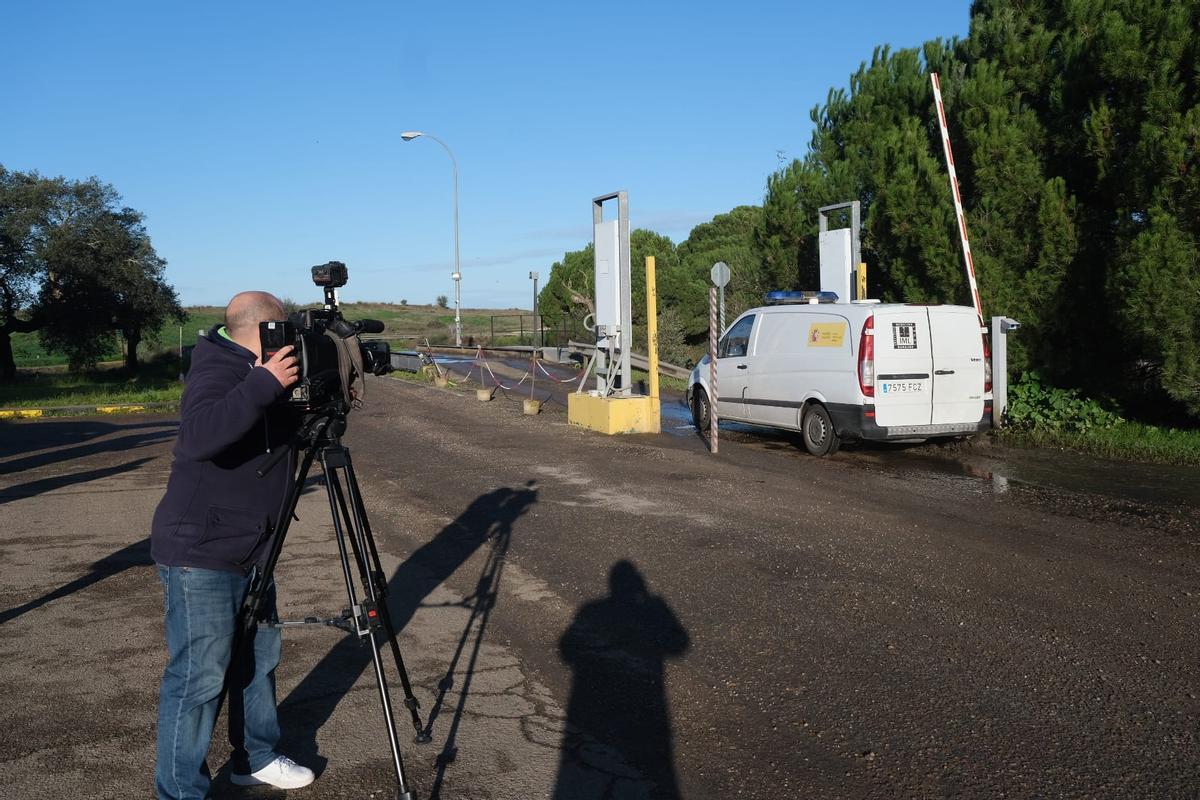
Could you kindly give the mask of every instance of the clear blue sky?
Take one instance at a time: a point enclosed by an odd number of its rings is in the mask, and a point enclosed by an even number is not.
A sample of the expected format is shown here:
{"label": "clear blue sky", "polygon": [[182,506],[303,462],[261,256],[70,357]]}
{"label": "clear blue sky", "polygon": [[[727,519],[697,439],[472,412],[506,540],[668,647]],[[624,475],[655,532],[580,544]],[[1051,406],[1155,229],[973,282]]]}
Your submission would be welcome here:
{"label": "clear blue sky", "polygon": [[618,188],[630,191],[632,223],[683,240],[692,226],[737,205],[761,203],[766,178],[784,159],[803,156],[810,134],[809,110],[847,80],[876,45],[915,46],[928,39],[967,34],[968,0],[907,3],[864,0],[852,4],[787,2],[594,3],[306,2],[65,2],[6,0],[0,6],[0,161],[6,168],[82,178],[94,175],[116,186],[128,204],[144,212],[151,235],[185,304],[222,304],[239,289],[262,288],[309,304],[319,299],[307,267],[333,258],[348,263],[351,279],[342,299],[424,303],[453,290],[452,182],[449,158],[432,139],[401,143],[399,132],[412,129],[434,132],[452,147],[460,165],[463,302],[468,307],[530,306],[530,269],[547,276],[554,260],[590,241],[590,199]]}

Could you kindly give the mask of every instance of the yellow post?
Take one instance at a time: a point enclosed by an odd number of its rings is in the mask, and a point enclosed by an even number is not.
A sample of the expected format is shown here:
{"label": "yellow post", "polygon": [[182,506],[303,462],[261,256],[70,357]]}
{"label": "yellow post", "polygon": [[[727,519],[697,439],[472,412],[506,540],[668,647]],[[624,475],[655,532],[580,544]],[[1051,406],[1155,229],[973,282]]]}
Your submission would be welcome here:
{"label": "yellow post", "polygon": [[649,382],[652,432],[661,432],[661,415],[659,389],[659,367],[657,333],[656,258],[648,255],[645,260],[646,272],[647,322],[647,341],[649,368]]}
{"label": "yellow post", "polygon": [[861,300],[867,299],[867,264],[860,262],[857,267],[857,288],[856,299]]}
{"label": "yellow post", "polygon": [[647,326],[650,396],[654,401],[659,399],[658,349],[657,342],[657,326],[656,309],[657,305],[656,288],[656,260],[654,256],[647,256],[645,260],[646,268]]}

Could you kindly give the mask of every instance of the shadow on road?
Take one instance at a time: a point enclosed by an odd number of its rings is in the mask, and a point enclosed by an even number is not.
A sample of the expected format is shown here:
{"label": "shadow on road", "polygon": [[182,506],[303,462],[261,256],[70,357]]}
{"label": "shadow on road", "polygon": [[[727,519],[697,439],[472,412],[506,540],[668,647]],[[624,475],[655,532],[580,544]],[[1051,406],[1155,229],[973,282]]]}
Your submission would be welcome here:
{"label": "shadow on road", "polygon": [[85,471],[66,473],[0,489],[0,505],[16,500],[33,497],[40,494],[69,486],[88,482],[135,470],[153,458],[145,457],[117,465]]}
{"label": "shadow on road", "polygon": [[[388,605],[396,632],[402,631],[427,596],[450,576],[490,539],[504,544],[499,551],[501,558],[514,524],[537,500],[536,489],[504,487],[480,496],[453,521],[400,565],[388,582]],[[283,737],[280,748],[301,763],[321,771],[327,762],[319,753],[316,734],[333,713],[336,707],[371,662],[371,652],[353,636],[344,636],[278,706]],[[453,748],[453,734],[461,714],[461,702],[443,756]],[[482,607],[490,608],[494,601],[494,587],[486,589]],[[330,578],[336,579],[336,562],[330,558]],[[465,699],[470,677],[469,671],[460,695]],[[380,721],[372,720],[368,723],[374,731],[379,728]],[[380,735],[380,747],[386,749],[386,740]],[[499,545],[495,545],[489,563],[493,561]],[[481,601],[477,590],[475,602],[478,606]],[[455,659],[463,652],[461,646]]]}
{"label": "shadow on road", "polygon": [[535,483],[531,481],[505,505],[515,500],[517,505],[498,519],[489,532],[491,547],[473,593],[454,606],[471,608],[471,612],[445,674],[438,685],[439,692],[428,713],[425,731],[431,735],[449,692],[453,689],[459,662],[470,644],[470,651],[463,674],[457,702],[442,750],[437,759],[437,770],[430,794],[430,800],[439,800],[447,769],[458,757],[457,734],[461,724],[491,612],[498,599],[503,568],[511,537],[513,522],[536,501]]}
{"label": "shadow on road", "polygon": [[[53,448],[0,464],[0,475],[13,474],[24,470],[109,452],[126,452],[134,448],[160,443],[172,439],[177,432],[178,422],[174,420],[121,424],[84,420],[76,422],[39,422],[5,426],[4,436],[0,438],[0,458],[41,448]],[[100,441],[89,441],[115,433],[128,434]]]}
{"label": "shadow on road", "polygon": [[[646,795],[643,781],[653,783],[649,796],[663,800],[681,799],[675,772],[673,739],[664,675],[665,658],[681,655],[689,646],[689,636],[672,610],[662,598],[652,594],[634,563],[624,560],[614,563],[609,576],[609,595],[584,604],[559,642],[560,655],[574,672],[553,800],[585,800]],[[595,746],[597,742],[618,753],[639,775],[632,774],[607,752]]]}
{"label": "shadow on road", "polygon": [[132,567],[152,566],[149,539],[147,538],[128,546],[94,563],[87,574],[27,603],[0,612],[0,624],[6,623],[25,613],[81,590]]}

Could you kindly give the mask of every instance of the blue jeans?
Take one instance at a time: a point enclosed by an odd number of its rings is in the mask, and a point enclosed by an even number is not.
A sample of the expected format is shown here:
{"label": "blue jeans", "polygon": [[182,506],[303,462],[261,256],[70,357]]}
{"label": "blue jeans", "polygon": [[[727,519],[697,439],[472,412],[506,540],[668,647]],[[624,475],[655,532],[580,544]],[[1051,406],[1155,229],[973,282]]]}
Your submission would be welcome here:
{"label": "blue jeans", "polygon": [[[164,588],[165,628],[169,659],[161,683],[157,738],[156,787],[160,800],[201,800],[207,797],[212,777],[206,761],[216,717],[218,697],[228,675],[228,714],[233,770],[243,775],[261,769],[276,757],[275,748],[280,737],[277,717],[274,672],[281,656],[279,628],[262,628],[255,630],[252,647],[243,647],[239,663],[231,667],[230,659],[237,614],[251,580],[249,576],[189,567],[158,566]],[[270,619],[275,613],[274,585],[267,590],[264,606]]]}

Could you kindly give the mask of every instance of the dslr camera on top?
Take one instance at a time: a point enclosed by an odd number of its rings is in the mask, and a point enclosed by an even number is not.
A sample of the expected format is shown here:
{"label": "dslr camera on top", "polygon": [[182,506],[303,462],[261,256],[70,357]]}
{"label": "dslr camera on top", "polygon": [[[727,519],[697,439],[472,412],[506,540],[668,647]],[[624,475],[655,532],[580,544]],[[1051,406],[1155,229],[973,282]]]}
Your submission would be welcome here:
{"label": "dslr camera on top", "polygon": [[382,333],[385,324],[377,320],[348,321],[339,310],[337,290],[348,282],[348,271],[345,263],[332,261],[312,268],[312,281],[324,290],[324,308],[293,312],[287,320],[260,322],[260,339],[263,362],[285,346],[293,345],[299,368],[299,378],[282,402],[305,411],[315,411],[341,408],[343,413],[351,407],[351,385],[364,374],[384,375],[391,370],[389,344],[383,340],[361,341],[361,333]]}

